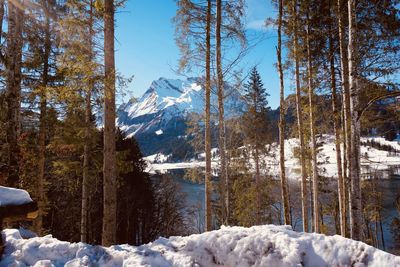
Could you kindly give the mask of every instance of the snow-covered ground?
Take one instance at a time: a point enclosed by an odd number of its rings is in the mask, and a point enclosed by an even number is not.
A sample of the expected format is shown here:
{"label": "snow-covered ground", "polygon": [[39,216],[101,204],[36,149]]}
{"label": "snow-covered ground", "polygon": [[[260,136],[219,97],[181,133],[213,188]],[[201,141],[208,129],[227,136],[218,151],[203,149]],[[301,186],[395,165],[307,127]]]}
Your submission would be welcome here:
{"label": "snow-covered ground", "polygon": [[[381,150],[368,146],[361,145],[361,163],[363,173],[380,170],[387,170],[393,166],[400,166],[400,155],[392,156],[386,151]],[[328,177],[337,177],[337,173],[336,152],[335,148],[334,137],[330,135],[323,135],[322,137],[324,143],[321,148],[318,161],[321,163],[320,167],[324,169],[324,175]],[[148,165],[147,172],[165,172],[169,170],[204,167],[206,162],[202,161],[195,161],[175,163],[159,162],[151,160],[155,155],[146,158]],[[300,179],[300,166],[297,158],[294,157],[294,151],[295,147],[298,147],[298,139],[291,139],[285,140],[285,161],[287,176],[291,179]],[[271,145],[270,152],[264,159],[267,168],[267,172],[271,175],[279,176],[279,145],[275,143]],[[380,137],[373,138],[362,138],[361,141],[373,140],[384,145],[389,145],[400,152],[400,144],[396,141],[388,141]],[[218,165],[218,157],[213,158],[212,166],[217,169]],[[214,153],[216,153],[217,149],[214,149]]]}
{"label": "snow-covered ground", "polygon": [[[368,146],[361,145],[361,168],[363,173],[386,170],[393,166],[400,166],[400,154],[396,156],[390,156],[389,152],[381,150]],[[329,135],[323,135],[323,144],[317,160],[321,163],[320,167],[324,169],[324,176],[331,177],[337,177],[337,167],[335,141],[334,137]],[[300,179],[300,166],[297,158],[294,157],[293,152],[295,147],[299,146],[297,139],[289,139],[285,141],[285,152],[287,176],[291,178]],[[279,175],[279,146],[273,144],[270,155],[266,156],[265,160],[269,168],[269,172],[274,175]],[[378,143],[390,145],[395,149],[400,151],[400,145],[394,141],[387,141],[383,138],[361,138],[361,142],[365,142],[368,140],[373,140]],[[342,157],[343,159],[343,147],[341,147]]]}
{"label": "snow-covered ground", "polygon": [[24,190],[0,186],[0,206],[19,205],[20,205],[32,202],[32,200],[28,192]]}
{"label": "snow-covered ground", "polygon": [[22,239],[20,231],[13,229],[4,230],[3,233],[6,243],[5,253],[0,263],[0,267],[13,266],[33,266],[37,267],[58,266],[76,267],[81,266],[158,266],[162,267],[173,266],[243,266],[347,266],[369,266],[381,267],[400,266],[400,257],[381,251],[363,243],[344,238],[340,236],[327,236],[320,234],[301,233],[292,231],[289,226],[281,226],[267,225],[248,228],[236,227],[223,227],[219,230],[183,237],[160,238],[151,243],[137,247],[126,245],[118,245],[107,248],[79,243],[71,243],[60,241],[50,236]]}

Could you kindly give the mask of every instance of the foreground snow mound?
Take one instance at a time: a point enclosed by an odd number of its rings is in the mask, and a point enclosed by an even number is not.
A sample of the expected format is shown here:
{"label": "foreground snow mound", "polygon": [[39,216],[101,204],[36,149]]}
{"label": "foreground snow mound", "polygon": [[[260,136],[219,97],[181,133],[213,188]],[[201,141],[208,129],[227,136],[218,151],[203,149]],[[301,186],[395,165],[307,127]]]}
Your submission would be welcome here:
{"label": "foreground snow mound", "polygon": [[49,236],[27,239],[23,239],[18,230],[9,229],[2,232],[6,242],[6,250],[0,265],[1,267],[6,266],[65,266],[69,267],[80,266],[204,266],[362,266],[400,266],[400,257],[381,251],[363,243],[337,236],[327,236],[319,234],[298,233],[285,226],[266,225],[248,228],[236,227],[223,227],[219,230],[185,237],[160,238],[152,243],[136,247],[125,245],[114,246],[107,248],[79,243],[73,243],[63,242]]}
{"label": "foreground snow mound", "polygon": [[0,206],[19,205],[26,204],[32,202],[32,200],[28,192],[24,190],[12,188],[8,187],[0,186]]}

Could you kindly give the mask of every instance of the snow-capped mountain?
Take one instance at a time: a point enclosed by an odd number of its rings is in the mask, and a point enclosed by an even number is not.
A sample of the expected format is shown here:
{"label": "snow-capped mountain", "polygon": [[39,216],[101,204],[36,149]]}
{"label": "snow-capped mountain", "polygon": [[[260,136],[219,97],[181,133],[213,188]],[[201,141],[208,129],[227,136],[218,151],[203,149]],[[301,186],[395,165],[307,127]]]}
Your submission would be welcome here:
{"label": "snow-capped mountain", "polygon": [[[152,83],[148,89],[139,100],[132,99],[128,103],[121,105],[118,111],[117,123],[122,130],[126,132],[128,136],[135,136],[139,142],[143,152],[147,155],[150,151],[147,148],[146,142],[150,142],[149,145],[153,146],[154,141],[166,143],[170,138],[185,135],[186,123],[187,115],[191,113],[203,114],[204,106],[204,91],[199,78],[189,78],[185,80],[160,78]],[[229,96],[226,99],[225,103],[226,114],[230,117],[237,115],[243,109],[244,105],[238,92],[227,85],[225,90]],[[212,96],[212,112],[216,112],[217,108],[216,97]],[[150,149],[152,153],[158,149]]]}

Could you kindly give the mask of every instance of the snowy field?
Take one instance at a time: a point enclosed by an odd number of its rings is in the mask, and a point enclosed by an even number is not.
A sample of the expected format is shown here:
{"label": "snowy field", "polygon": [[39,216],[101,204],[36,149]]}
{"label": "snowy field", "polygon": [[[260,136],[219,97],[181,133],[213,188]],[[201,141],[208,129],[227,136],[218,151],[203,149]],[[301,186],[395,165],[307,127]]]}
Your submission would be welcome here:
{"label": "snowy field", "polygon": [[107,248],[79,243],[73,243],[63,242],[49,236],[24,239],[20,231],[13,229],[4,230],[2,233],[6,241],[5,255],[0,263],[0,267],[13,266],[23,267],[28,266],[42,267],[57,266],[75,267],[80,266],[157,266],[161,267],[176,266],[180,267],[199,266],[242,266],[311,266],[362,266],[381,267],[400,266],[400,257],[381,251],[363,243],[337,236],[326,236],[321,234],[301,233],[292,231],[289,226],[281,226],[267,225],[248,228],[236,227],[223,227],[219,230],[185,237],[160,238],[151,243],[137,247],[126,245],[118,245]]}
{"label": "snowy field", "polygon": [[[363,173],[370,173],[376,171],[384,171],[389,169],[394,166],[400,166],[400,154],[393,156],[386,151],[367,146],[361,145],[361,164]],[[159,172],[163,173],[169,170],[205,167],[205,162],[193,160],[189,162],[168,163],[168,156],[161,154],[157,154],[144,158],[148,163],[147,171],[151,173]],[[318,159],[320,166],[324,171],[323,175],[327,177],[337,177],[336,153],[334,141],[334,137],[330,135],[323,135],[322,139],[323,143]],[[285,160],[287,176],[291,179],[300,179],[300,166],[297,158],[294,157],[294,150],[298,145],[298,139],[289,139],[285,141]],[[266,168],[268,174],[279,176],[279,146],[275,143],[270,146],[268,155],[265,156],[264,160]],[[380,137],[374,138],[361,138],[362,143],[368,140],[372,140],[383,145],[389,145],[400,152],[400,143],[397,141],[388,141]],[[213,168],[218,168],[218,157],[214,157],[212,163]]]}

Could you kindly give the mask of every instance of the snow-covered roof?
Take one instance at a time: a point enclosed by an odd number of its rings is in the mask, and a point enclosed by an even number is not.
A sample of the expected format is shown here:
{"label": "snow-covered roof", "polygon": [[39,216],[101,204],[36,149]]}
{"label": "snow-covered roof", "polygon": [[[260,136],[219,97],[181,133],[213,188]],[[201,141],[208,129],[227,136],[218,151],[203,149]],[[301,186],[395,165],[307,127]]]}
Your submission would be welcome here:
{"label": "snow-covered roof", "polygon": [[0,206],[19,205],[26,204],[32,202],[33,202],[28,192],[24,190],[12,188],[8,187],[0,186]]}
{"label": "snow-covered roof", "polygon": [[219,230],[183,237],[160,238],[154,242],[137,247],[126,245],[119,245],[106,248],[79,243],[73,243],[63,242],[49,236],[26,239],[22,239],[20,231],[11,229],[2,231],[6,242],[6,251],[0,266],[89,266],[93,264],[97,266],[160,266],[164,267],[173,266],[206,266],[210,267],[223,266],[365,266],[375,267],[390,266],[400,266],[400,257],[384,252],[364,243],[344,238],[340,236],[327,236],[320,234],[294,232],[287,226],[266,225],[248,228],[238,227],[223,227]]}

